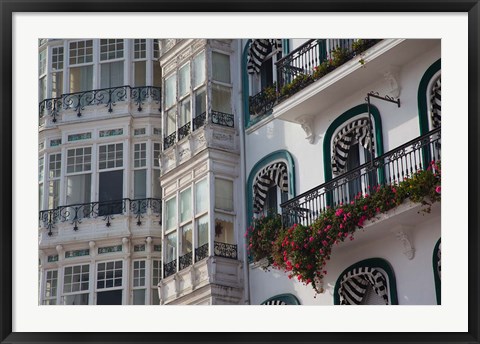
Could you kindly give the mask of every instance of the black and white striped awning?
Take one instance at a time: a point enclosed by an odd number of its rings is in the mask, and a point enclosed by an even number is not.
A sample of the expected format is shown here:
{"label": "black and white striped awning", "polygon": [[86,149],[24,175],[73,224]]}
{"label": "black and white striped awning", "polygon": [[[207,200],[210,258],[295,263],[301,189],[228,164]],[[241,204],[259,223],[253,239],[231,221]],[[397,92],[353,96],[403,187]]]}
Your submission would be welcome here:
{"label": "black and white striped awning", "polygon": [[358,141],[365,149],[369,150],[374,147],[373,139],[373,131],[370,135],[371,129],[369,118],[365,117],[353,121],[344,126],[336,135],[333,140],[332,150],[332,170],[334,174],[338,174],[346,172],[346,167],[348,155],[351,145]]}
{"label": "black and white striped awning", "polygon": [[338,292],[340,297],[340,305],[358,305],[362,303],[362,301],[366,295],[369,286],[371,286],[376,293],[383,299],[387,306],[389,303],[387,292],[388,292],[387,287],[388,286],[386,276],[378,269],[370,267],[359,267],[347,272],[342,278]]}
{"label": "black and white striped awning", "polygon": [[252,40],[248,54],[247,66],[247,70],[249,74],[259,73],[261,66],[269,52],[279,50],[282,48],[282,39],[256,39]]}
{"label": "black and white striped awning", "polygon": [[273,300],[266,301],[266,302],[261,305],[287,305],[287,303],[281,300],[277,299],[273,299]]}
{"label": "black and white striped awning", "polygon": [[261,212],[264,206],[268,190],[272,182],[279,187],[282,192],[288,192],[288,171],[285,163],[279,162],[270,165],[261,170],[258,174],[254,180],[253,187],[253,195],[254,199],[253,202],[254,212],[256,213]]}
{"label": "black and white striped awning", "polygon": [[438,76],[438,77],[433,84],[432,87],[430,95],[431,111],[431,119],[433,128],[437,128],[441,126],[441,76]]}

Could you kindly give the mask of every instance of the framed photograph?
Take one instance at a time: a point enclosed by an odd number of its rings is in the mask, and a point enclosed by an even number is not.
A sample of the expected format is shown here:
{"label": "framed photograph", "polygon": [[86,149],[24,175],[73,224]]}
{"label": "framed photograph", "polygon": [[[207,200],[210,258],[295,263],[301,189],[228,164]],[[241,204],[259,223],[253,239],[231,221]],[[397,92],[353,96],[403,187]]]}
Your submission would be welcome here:
{"label": "framed photograph", "polygon": [[1,106],[1,214],[0,343],[41,342],[275,342],[438,342],[479,343],[478,272],[478,161],[479,1],[406,3],[383,2],[229,2],[229,6],[208,2],[181,3],[164,1],[133,3],[106,1],[87,3],[0,0],[2,19],[0,92]]}

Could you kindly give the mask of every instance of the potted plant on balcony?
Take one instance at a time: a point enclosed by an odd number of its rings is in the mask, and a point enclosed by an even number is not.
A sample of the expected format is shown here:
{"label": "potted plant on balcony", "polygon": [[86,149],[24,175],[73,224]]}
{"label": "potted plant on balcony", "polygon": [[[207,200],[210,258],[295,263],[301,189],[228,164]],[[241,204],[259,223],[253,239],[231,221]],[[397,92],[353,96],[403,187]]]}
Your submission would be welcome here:
{"label": "potted plant on balcony", "polygon": [[280,96],[283,97],[288,97],[294,94],[300,90],[311,84],[314,80],[312,76],[308,74],[300,73],[293,80],[293,81],[283,86],[280,92]]}

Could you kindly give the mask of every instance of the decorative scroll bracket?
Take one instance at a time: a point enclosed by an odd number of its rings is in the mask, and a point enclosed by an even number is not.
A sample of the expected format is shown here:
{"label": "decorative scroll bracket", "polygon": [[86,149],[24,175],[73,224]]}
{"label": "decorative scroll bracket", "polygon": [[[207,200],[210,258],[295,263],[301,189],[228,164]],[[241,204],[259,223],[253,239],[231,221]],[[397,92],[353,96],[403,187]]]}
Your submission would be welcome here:
{"label": "decorative scroll bracket", "polygon": [[310,144],[314,144],[315,140],[315,136],[313,128],[314,121],[314,117],[311,115],[304,115],[297,118],[296,117],[296,121],[299,123],[306,134],[306,138]]}
{"label": "decorative scroll bracket", "polygon": [[399,226],[394,229],[395,234],[396,238],[400,241],[403,247],[403,252],[402,252],[410,261],[414,258],[415,253],[415,249],[412,244],[408,234],[409,230],[410,227],[404,226]]}

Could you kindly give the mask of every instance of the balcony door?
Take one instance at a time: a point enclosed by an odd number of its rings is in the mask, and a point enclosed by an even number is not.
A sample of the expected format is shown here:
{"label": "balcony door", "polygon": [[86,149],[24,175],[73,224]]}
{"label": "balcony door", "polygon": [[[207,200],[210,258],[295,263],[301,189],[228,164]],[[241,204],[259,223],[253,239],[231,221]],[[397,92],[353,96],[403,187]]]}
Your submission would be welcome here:
{"label": "balcony door", "polygon": [[[376,185],[377,178],[374,171],[366,173],[364,169],[360,169],[356,177],[351,179],[347,176],[344,190],[345,202],[348,202],[354,199],[357,194],[365,194],[370,186]],[[372,160],[372,155],[370,151],[365,148],[357,142],[350,146],[350,151],[349,149],[346,165],[346,173],[347,173]]]}
{"label": "balcony door", "polygon": [[123,212],[123,170],[117,170],[115,171],[101,172],[99,178],[99,215],[102,216],[115,214],[119,214]]}

